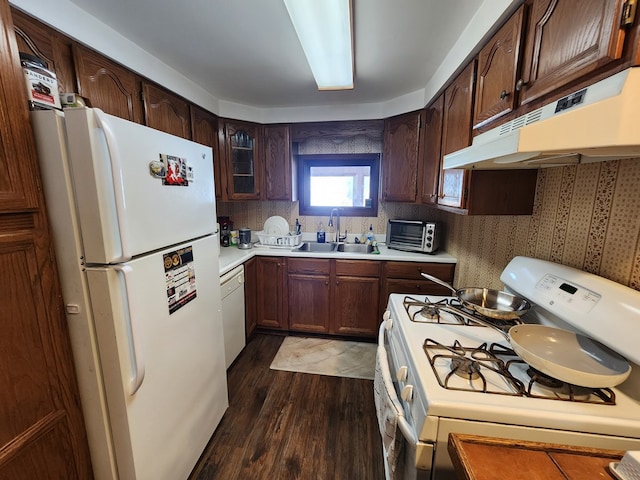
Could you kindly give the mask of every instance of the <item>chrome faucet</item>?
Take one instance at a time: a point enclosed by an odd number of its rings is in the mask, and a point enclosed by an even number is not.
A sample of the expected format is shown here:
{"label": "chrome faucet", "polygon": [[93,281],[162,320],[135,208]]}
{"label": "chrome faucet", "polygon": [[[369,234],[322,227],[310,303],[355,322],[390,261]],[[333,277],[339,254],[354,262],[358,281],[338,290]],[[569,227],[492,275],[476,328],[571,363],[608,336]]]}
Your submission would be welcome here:
{"label": "chrome faucet", "polygon": [[335,223],[336,231],[335,242],[340,243],[338,242],[345,241],[347,236],[345,231],[345,237],[340,235],[340,217],[338,208],[333,208],[330,213],[330,217],[327,226],[330,228],[334,226],[333,220],[334,216],[334,211],[336,216],[336,225]]}

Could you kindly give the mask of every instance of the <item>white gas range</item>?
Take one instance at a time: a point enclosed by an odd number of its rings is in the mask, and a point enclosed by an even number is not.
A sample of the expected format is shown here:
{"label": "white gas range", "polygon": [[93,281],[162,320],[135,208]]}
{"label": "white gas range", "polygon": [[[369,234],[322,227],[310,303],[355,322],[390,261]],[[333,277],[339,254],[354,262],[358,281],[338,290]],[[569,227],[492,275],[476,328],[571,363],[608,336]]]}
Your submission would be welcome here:
{"label": "white gas range", "polygon": [[[521,319],[525,323],[539,323],[574,331],[596,339],[627,358],[632,368],[630,376],[620,385],[610,388],[588,389],[565,384],[531,369],[514,354],[506,337],[498,330],[473,323],[473,315],[461,308],[455,297],[420,296],[391,294],[380,331],[379,344],[385,347],[389,379],[402,412],[398,421],[406,440],[404,478],[455,479],[447,450],[448,435],[453,432],[624,450],[640,449],[640,325],[640,292],[593,275],[553,263],[517,256],[503,272],[501,279],[509,290],[529,300],[534,307]],[[509,328],[514,323],[498,321],[498,327]]]}

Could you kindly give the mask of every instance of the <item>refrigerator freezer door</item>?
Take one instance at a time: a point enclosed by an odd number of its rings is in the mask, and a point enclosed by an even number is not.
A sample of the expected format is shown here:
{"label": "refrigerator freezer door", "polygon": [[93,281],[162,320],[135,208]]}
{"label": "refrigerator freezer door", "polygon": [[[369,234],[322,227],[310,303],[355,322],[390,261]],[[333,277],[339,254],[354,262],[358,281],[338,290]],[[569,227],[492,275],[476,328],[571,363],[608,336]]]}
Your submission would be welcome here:
{"label": "refrigerator freezer door", "polygon": [[85,254],[87,263],[100,264],[125,262],[137,255],[215,232],[215,201],[212,150],[208,147],[106,114],[97,109],[81,108],[65,110],[65,119],[71,168]]}
{"label": "refrigerator freezer door", "polygon": [[137,258],[120,266],[87,268],[87,274],[107,395],[107,399],[117,465],[121,478],[181,480],[187,478],[214,431],[228,405],[217,254],[216,249],[217,235],[213,235]]}

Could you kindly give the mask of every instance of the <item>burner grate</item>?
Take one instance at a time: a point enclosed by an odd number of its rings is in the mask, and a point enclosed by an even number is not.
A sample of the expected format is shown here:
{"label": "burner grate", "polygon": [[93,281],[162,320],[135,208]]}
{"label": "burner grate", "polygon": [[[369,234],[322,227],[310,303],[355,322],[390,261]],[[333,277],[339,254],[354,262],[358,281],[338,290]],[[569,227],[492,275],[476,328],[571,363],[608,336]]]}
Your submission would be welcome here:
{"label": "burner grate", "polygon": [[615,405],[615,394],[610,388],[586,388],[573,385],[552,378],[532,369],[509,348],[497,343],[484,343],[477,347],[463,347],[457,339],[451,347],[429,338],[424,341],[423,348],[438,382],[444,389],[506,395],[606,405]]}

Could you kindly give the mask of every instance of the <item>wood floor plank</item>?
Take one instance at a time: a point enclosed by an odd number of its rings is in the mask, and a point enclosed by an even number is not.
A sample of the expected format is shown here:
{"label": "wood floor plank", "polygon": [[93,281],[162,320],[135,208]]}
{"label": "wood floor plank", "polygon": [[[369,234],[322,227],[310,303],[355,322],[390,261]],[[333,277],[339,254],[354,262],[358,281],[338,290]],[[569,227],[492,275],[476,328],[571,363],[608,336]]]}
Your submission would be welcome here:
{"label": "wood floor plank", "polygon": [[337,480],[384,479],[382,450],[374,406],[372,381],[271,370],[269,366],[284,338],[276,335],[258,334],[245,348],[228,372],[229,399],[230,406],[191,475],[190,480],[262,480]]}

